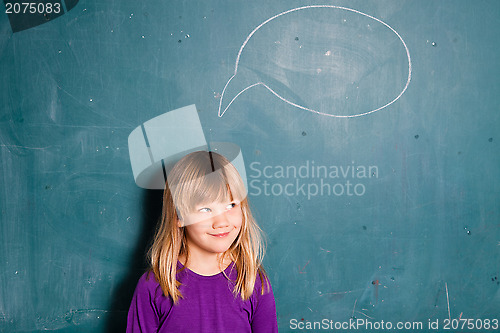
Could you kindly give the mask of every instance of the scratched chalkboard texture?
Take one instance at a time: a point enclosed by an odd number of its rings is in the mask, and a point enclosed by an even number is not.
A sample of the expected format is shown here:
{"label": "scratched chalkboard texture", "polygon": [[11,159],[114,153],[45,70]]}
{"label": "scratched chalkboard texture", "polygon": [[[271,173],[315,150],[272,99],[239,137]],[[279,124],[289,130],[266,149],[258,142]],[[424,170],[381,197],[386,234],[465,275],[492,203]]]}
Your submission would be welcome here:
{"label": "scratched chalkboard texture", "polygon": [[266,267],[275,293],[280,331],[347,331],[355,321],[357,331],[442,332],[447,328],[478,332],[493,328],[500,318],[500,66],[500,2],[493,0],[476,1],[442,0],[344,0],[315,2],[293,0],[91,1],[64,1],[67,12],[44,23],[28,22],[24,31],[14,31],[5,10],[0,15],[0,332],[123,332],[126,314],[138,278],[146,268],[145,255],[161,209],[161,191],[143,189],[135,184],[128,149],[128,136],[136,127],[170,110],[195,104],[207,141],[231,142],[241,147],[245,164],[249,197],[256,216],[267,237]]}

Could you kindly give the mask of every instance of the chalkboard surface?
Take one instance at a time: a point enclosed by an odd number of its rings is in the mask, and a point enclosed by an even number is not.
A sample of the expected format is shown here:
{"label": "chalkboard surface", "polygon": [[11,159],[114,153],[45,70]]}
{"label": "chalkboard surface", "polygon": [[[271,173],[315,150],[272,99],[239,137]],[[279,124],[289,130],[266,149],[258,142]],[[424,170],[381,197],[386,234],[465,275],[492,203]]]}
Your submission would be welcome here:
{"label": "chalkboard surface", "polygon": [[266,1],[70,1],[66,1],[66,12],[42,24],[38,21],[22,31],[15,31],[7,13],[0,14],[0,169],[0,332],[123,332],[126,314],[138,278],[146,268],[145,254],[161,210],[161,191],[142,189],[135,184],[126,140],[134,128],[168,111],[195,104],[207,141],[233,142],[241,147],[246,169],[249,197],[257,219],[268,238],[265,265],[274,289],[280,331],[352,331],[355,322],[357,331],[443,332],[451,329],[476,332],[499,326],[500,310],[500,78],[500,3],[496,1],[364,0],[311,2],[294,0]]}

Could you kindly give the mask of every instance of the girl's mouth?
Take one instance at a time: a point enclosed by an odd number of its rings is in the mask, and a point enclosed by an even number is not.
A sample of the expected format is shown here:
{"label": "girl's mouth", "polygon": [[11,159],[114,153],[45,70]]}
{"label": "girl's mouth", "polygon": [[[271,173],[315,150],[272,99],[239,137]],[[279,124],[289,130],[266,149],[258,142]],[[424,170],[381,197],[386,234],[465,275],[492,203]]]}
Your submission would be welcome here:
{"label": "girl's mouth", "polygon": [[210,235],[218,238],[223,238],[225,237],[230,233],[228,232],[224,233],[214,234],[210,234]]}

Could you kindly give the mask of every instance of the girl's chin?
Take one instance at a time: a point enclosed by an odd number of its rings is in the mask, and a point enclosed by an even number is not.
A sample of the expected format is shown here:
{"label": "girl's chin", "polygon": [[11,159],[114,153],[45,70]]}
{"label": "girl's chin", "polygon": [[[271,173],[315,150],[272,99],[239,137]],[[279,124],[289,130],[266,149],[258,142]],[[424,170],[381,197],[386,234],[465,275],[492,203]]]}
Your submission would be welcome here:
{"label": "girl's chin", "polygon": [[229,242],[225,244],[214,244],[213,248],[212,246],[213,252],[221,254],[227,251],[230,247],[232,243],[233,242]]}

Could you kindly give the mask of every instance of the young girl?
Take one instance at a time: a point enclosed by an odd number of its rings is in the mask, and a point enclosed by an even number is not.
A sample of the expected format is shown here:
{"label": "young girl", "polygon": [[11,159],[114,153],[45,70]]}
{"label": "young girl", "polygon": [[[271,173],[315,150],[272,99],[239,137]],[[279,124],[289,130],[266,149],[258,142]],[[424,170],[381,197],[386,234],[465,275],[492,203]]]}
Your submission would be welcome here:
{"label": "young girl", "polygon": [[252,216],[246,196],[245,186],[235,167],[223,156],[214,152],[199,151],[187,155],[178,162],[169,174],[164,194],[162,216],[150,252],[151,269],[140,278],[129,310],[127,332],[222,332],[278,332],[275,303],[270,283],[261,264],[263,256],[261,231]]}

